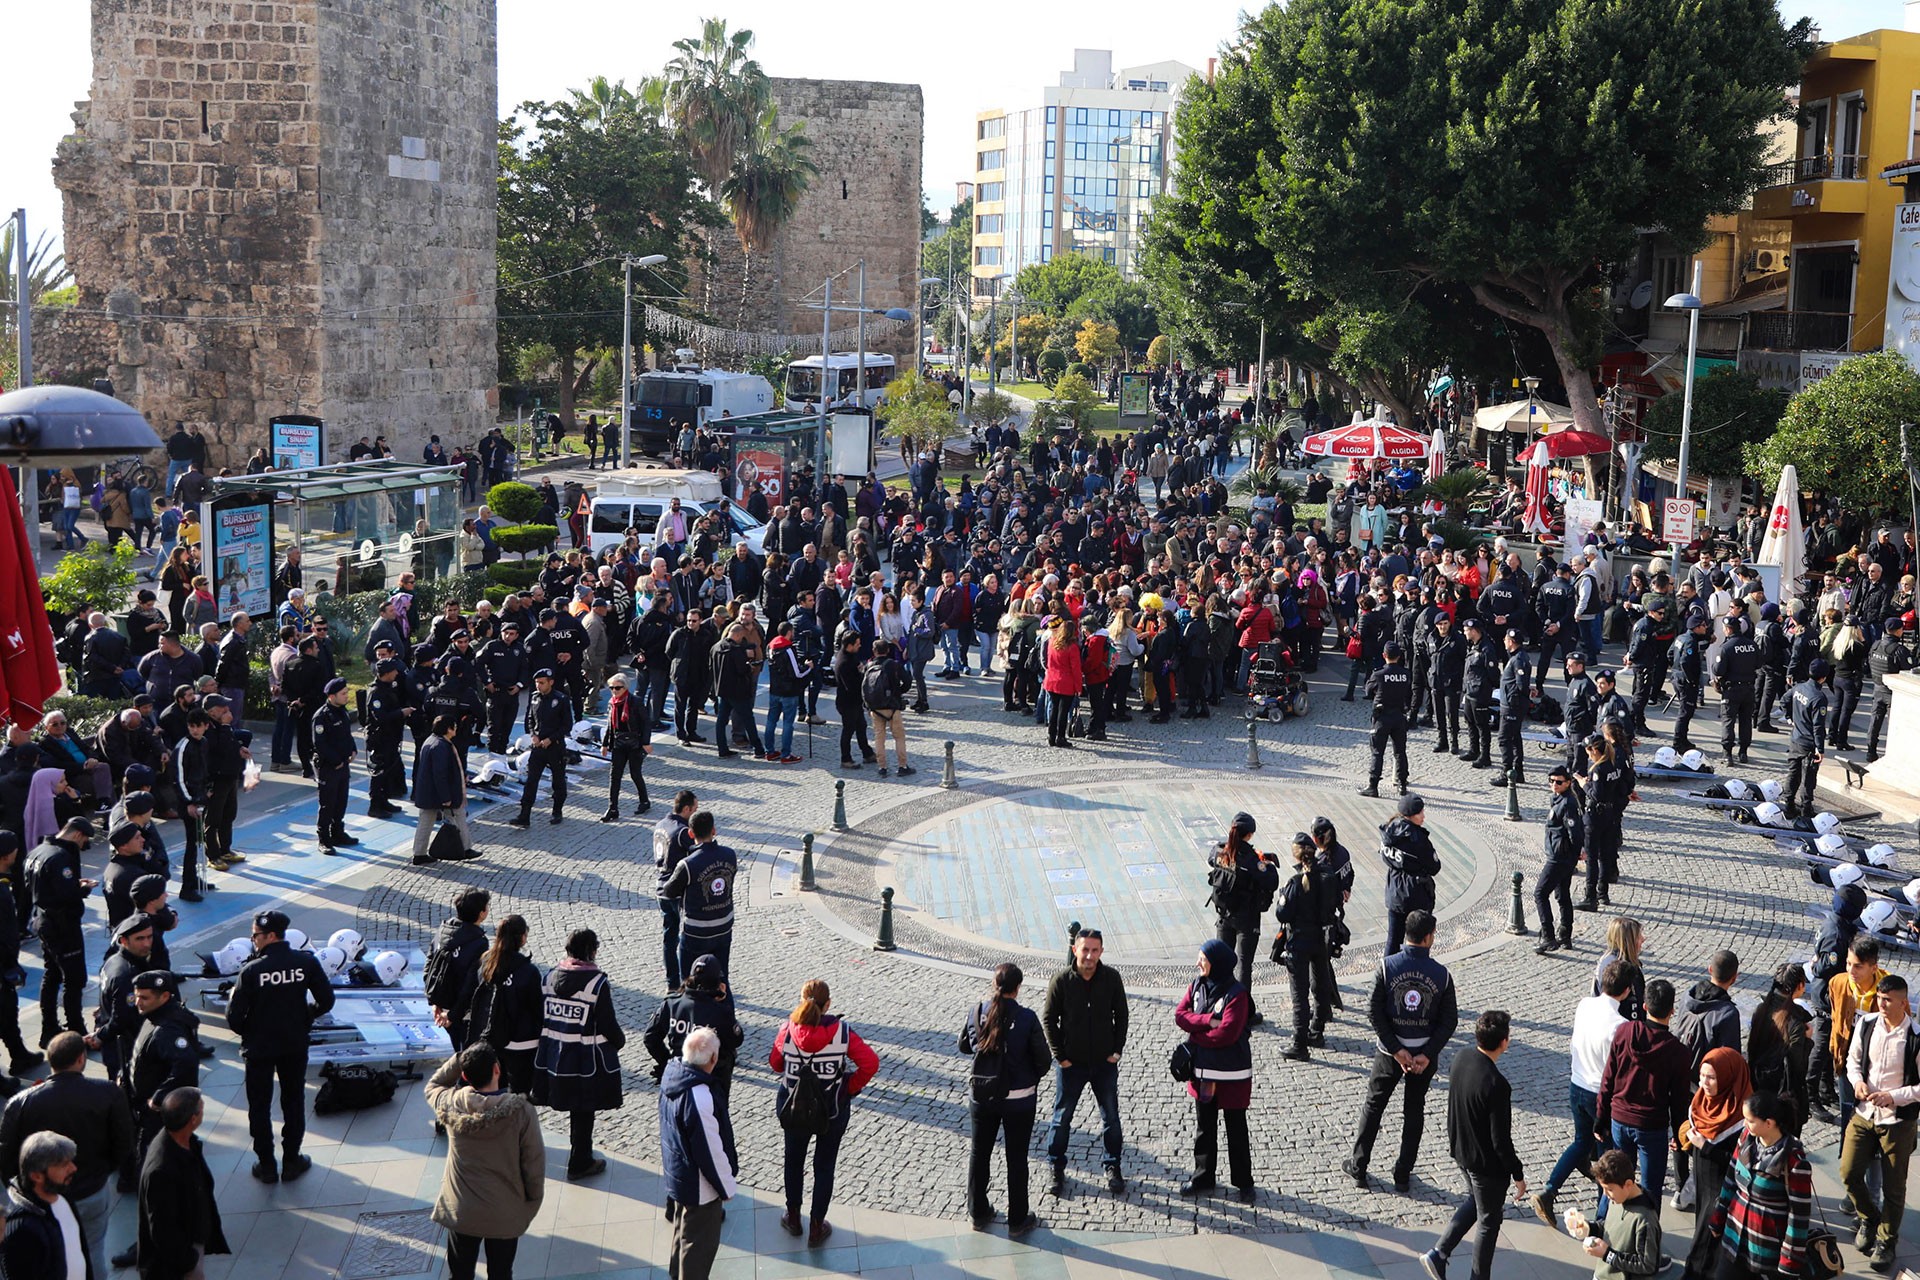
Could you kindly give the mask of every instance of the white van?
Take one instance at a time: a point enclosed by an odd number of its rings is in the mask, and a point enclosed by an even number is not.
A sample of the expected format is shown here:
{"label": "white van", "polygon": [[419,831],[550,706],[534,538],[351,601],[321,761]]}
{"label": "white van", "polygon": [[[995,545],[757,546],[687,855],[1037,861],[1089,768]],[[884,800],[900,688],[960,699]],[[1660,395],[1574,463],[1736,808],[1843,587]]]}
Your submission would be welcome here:
{"label": "white van", "polygon": [[[677,497],[692,522],[716,507],[722,495],[717,477],[705,471],[660,470],[613,478],[599,485],[590,502],[589,549],[596,555],[606,548],[620,545],[630,527],[639,534],[643,551],[650,553],[659,520]],[[758,554],[763,554],[767,527],[738,504],[729,504],[733,528],[730,546],[745,541]]]}

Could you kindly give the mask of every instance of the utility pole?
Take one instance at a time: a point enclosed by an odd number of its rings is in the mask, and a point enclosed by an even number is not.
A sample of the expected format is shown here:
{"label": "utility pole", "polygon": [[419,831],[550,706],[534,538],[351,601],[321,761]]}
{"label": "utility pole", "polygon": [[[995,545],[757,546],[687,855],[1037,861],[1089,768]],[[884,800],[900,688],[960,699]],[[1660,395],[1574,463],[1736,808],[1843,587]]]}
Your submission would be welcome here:
{"label": "utility pole", "polygon": [[827,465],[828,395],[828,379],[831,361],[832,276],[826,279],[822,313],[822,365],[819,384],[819,406],[816,483],[823,483]]}
{"label": "utility pole", "polygon": [[[34,386],[32,368],[32,321],[28,258],[28,230],[26,209],[22,208],[14,211],[16,259],[16,280],[15,285],[18,358],[18,388]],[[37,567],[40,542],[38,509],[39,501],[37,469],[23,463],[19,469],[19,494],[30,555]]]}
{"label": "utility pole", "polygon": [[620,467],[624,470],[631,466],[632,400],[632,274],[633,258],[628,256],[623,259],[624,284],[623,289],[623,343],[622,350]]}

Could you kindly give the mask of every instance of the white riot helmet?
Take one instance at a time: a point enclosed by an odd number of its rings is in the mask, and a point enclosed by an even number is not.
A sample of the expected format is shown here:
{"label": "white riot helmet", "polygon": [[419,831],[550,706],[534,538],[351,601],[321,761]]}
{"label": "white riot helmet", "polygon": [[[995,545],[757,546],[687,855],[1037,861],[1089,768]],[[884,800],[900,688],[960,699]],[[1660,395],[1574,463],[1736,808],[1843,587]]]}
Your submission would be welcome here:
{"label": "white riot helmet", "polygon": [[1768,827],[1779,827],[1787,824],[1787,816],[1779,804],[1767,800],[1756,807],[1755,816],[1760,825]]}
{"label": "white riot helmet", "polygon": [[1843,863],[1832,868],[1828,877],[1831,886],[1837,890],[1864,880],[1865,872],[1861,867],[1852,863]]}
{"label": "white riot helmet", "polygon": [[600,745],[603,731],[600,723],[594,720],[584,719],[575,723],[568,735],[571,740],[579,744],[596,747]]}
{"label": "white riot helmet", "polygon": [[1738,800],[1746,800],[1754,798],[1757,794],[1751,784],[1739,779],[1731,779],[1725,785],[1730,798]]}
{"label": "white riot helmet", "polygon": [[372,958],[373,966],[383,985],[391,986],[396,983],[408,968],[408,962],[405,956],[396,951],[388,950],[376,954]]}
{"label": "white riot helmet", "polygon": [[330,945],[324,945],[314,950],[314,954],[324,972],[331,978],[341,973],[348,963],[348,956],[341,948]]}
{"label": "white riot helmet", "polygon": [[1705,763],[1705,756],[1701,751],[1694,749],[1686,752],[1681,758],[1681,766],[1691,771],[1701,771]]}
{"label": "white riot helmet", "polygon": [[1758,783],[1759,793],[1765,800],[1777,802],[1783,794],[1783,788],[1778,781],[1770,779]]}
{"label": "white riot helmet", "polygon": [[1656,768],[1671,769],[1677,767],[1679,756],[1671,746],[1661,746],[1654,754],[1653,763]]}
{"label": "white riot helmet", "polygon": [[236,975],[242,966],[253,954],[253,947],[249,939],[242,938],[233,938],[210,957],[216,968],[219,975],[225,977]]}
{"label": "white riot helmet", "polygon": [[1817,837],[1813,845],[1819,854],[1832,858],[1838,858],[1844,856],[1846,849],[1845,841],[1839,836],[1832,834],[1824,834]]}
{"label": "white riot helmet", "polygon": [[1911,906],[1920,907],[1920,877],[1908,883],[1901,892]]}
{"label": "white riot helmet", "polygon": [[290,926],[286,931],[284,939],[292,950],[308,950],[309,938],[302,930]]}
{"label": "white riot helmet", "polygon": [[516,753],[520,753],[530,750],[534,743],[534,739],[532,733],[522,733],[514,738],[511,743],[511,750]]}
{"label": "white riot helmet", "polygon": [[1880,932],[1892,921],[1896,912],[1895,903],[1885,899],[1878,899],[1869,904],[1862,913],[1861,922],[1864,929],[1869,932]]}
{"label": "white riot helmet", "polygon": [[480,766],[474,780],[477,784],[486,784],[500,782],[514,776],[508,761],[496,756],[488,759]]}
{"label": "white riot helmet", "polygon": [[341,950],[349,963],[360,958],[365,950],[364,940],[359,932],[349,928],[342,928],[331,934],[327,941],[327,945]]}
{"label": "white riot helmet", "polygon": [[1878,868],[1893,868],[1896,850],[1889,844],[1885,843],[1876,843],[1865,850],[1866,861],[1871,865]]}
{"label": "white riot helmet", "polygon": [[1829,812],[1822,812],[1815,815],[1812,820],[1813,829],[1823,835],[1836,832],[1841,828],[1841,821],[1837,816]]}

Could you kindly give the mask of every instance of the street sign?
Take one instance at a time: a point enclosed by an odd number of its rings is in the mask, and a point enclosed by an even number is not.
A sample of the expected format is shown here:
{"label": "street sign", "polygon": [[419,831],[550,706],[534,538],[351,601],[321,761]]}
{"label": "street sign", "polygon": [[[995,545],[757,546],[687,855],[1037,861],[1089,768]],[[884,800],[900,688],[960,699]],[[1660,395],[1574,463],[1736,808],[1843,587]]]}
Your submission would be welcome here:
{"label": "street sign", "polygon": [[1670,545],[1686,545],[1694,541],[1695,507],[1690,498],[1667,498],[1663,505],[1662,541]]}

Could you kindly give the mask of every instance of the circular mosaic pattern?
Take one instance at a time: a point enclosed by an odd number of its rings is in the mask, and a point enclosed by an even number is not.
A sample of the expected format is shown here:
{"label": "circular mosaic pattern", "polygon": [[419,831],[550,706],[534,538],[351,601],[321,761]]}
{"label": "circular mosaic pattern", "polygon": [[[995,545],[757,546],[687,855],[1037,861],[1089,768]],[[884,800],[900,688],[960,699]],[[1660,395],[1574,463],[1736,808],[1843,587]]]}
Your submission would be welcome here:
{"label": "circular mosaic pattern", "polygon": [[[1063,952],[1070,921],[1103,930],[1109,958],[1118,964],[1185,965],[1212,927],[1206,860],[1235,812],[1245,811],[1257,820],[1255,844],[1287,865],[1292,836],[1324,814],[1352,854],[1357,877],[1346,915],[1357,947],[1376,944],[1385,937],[1384,867],[1377,855],[1378,825],[1393,812],[1389,803],[1285,781],[1221,778],[1069,784],[1028,789],[958,808],[908,828],[879,851],[874,874],[897,889],[895,910],[939,936],[1001,951],[1014,949],[1046,955]],[[1437,880],[1438,911],[1442,920],[1469,912],[1494,882],[1493,861],[1468,840],[1436,823],[1429,826],[1444,869]]]}

